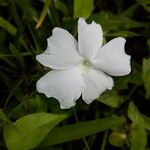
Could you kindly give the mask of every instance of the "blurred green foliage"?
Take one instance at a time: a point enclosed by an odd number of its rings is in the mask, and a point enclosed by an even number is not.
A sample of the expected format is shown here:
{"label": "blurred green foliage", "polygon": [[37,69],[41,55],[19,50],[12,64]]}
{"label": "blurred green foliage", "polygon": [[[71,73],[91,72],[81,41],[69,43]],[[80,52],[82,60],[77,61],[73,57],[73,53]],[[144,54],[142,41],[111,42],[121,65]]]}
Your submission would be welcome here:
{"label": "blurred green foliage", "polygon": [[[0,149],[17,150],[21,149],[26,150],[32,149],[39,150],[45,150],[49,149],[56,150],[86,150],[95,150],[99,149],[104,150],[114,150],[118,149],[129,150],[150,150],[150,70],[150,0],[59,0],[0,0]],[[35,88],[36,82],[40,77],[48,71],[48,70],[36,62],[35,56],[46,49],[47,39],[51,34],[52,29],[57,26],[66,29],[76,37],[77,33],[77,21],[79,17],[84,17],[89,22],[94,21],[102,25],[104,33],[104,43],[115,37],[123,37],[127,38],[126,51],[132,57],[132,72],[127,76],[115,78],[115,85],[112,91],[106,91],[95,101],[89,105],[78,99],[76,107],[67,110],[61,110],[57,101],[53,98],[47,98],[42,94],[37,93]]]}

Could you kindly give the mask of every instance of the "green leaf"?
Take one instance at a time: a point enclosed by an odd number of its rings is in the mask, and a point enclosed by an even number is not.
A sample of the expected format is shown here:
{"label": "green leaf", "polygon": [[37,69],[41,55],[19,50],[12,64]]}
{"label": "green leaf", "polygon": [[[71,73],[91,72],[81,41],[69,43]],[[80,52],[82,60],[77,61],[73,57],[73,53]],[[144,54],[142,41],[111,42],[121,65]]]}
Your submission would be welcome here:
{"label": "green leaf", "polygon": [[21,118],[11,125],[10,124],[6,124],[4,127],[4,137],[6,145],[8,149],[9,150],[28,150],[34,148],[42,141],[49,131],[53,128],[61,121],[67,116],[65,115],[58,115],[46,113],[37,113],[35,114],[31,114]]}
{"label": "green leaf", "polygon": [[147,41],[147,45],[148,45],[150,51],[150,37]]}
{"label": "green leaf", "polygon": [[93,10],[94,6],[93,3],[94,5],[94,1],[92,0],[74,0],[74,18],[82,17],[87,18],[90,16]]}
{"label": "green leaf", "polygon": [[0,27],[1,27],[8,31],[10,34],[15,35],[17,31],[16,27],[15,27],[6,20],[4,18],[0,17]]}
{"label": "green leaf", "polygon": [[67,5],[60,0],[54,0],[55,4],[55,7],[59,10],[63,12],[65,16],[68,16],[69,15],[69,11]]}
{"label": "green leaf", "polygon": [[128,116],[133,122],[134,123],[143,127],[144,128],[148,130],[150,130],[150,118],[140,113],[137,108],[133,102],[130,102],[128,109]]}
{"label": "green leaf", "polygon": [[136,85],[134,86],[138,86],[142,84],[143,82],[142,77],[142,73],[141,69],[142,71],[141,65],[140,65],[134,61],[132,61],[132,71],[128,76],[124,76],[119,78],[118,77],[115,83],[115,90],[116,88],[119,92],[119,90],[128,89],[128,84],[131,83]]}
{"label": "green leaf", "polygon": [[48,13],[50,20],[54,27],[55,27],[58,26],[56,27],[60,26],[60,19],[58,15],[58,14],[55,3],[54,4],[54,0],[51,0],[50,6],[49,9],[49,13]]}
{"label": "green leaf", "polygon": [[10,56],[7,54],[3,54],[5,53],[0,52],[0,59],[1,59],[8,65],[12,68],[15,69],[17,68],[17,65],[13,62],[12,62],[10,58],[6,58]]}
{"label": "green leaf", "polygon": [[46,147],[48,146],[62,143],[74,140],[81,138],[85,136],[87,136],[98,133],[99,132],[104,131],[111,128],[121,125],[124,121],[124,119],[120,117],[108,117],[110,118],[99,119],[91,121],[83,122],[71,125],[69,125],[62,127],[56,128],[54,129],[50,132],[49,133],[43,141],[39,146],[40,147]]}
{"label": "green leaf", "polygon": [[141,115],[137,108],[133,102],[130,102],[128,108],[128,116],[134,123],[139,124],[141,123]]}
{"label": "green leaf", "polygon": [[122,103],[123,102],[123,98],[122,98],[118,95],[116,91],[112,90],[111,91],[107,91],[102,94],[99,98],[98,101],[99,101],[111,107],[115,108],[119,107]]}
{"label": "green leaf", "polygon": [[142,120],[144,128],[150,131],[150,118],[142,114]]}
{"label": "green leaf", "polygon": [[7,117],[1,108],[0,109],[0,120],[5,121],[5,122],[9,120],[8,119]]}
{"label": "green leaf", "polygon": [[137,0],[137,2],[143,6],[145,10],[148,10],[146,11],[150,12],[150,1],[148,0]]}
{"label": "green leaf", "polygon": [[8,6],[9,4],[7,3],[10,3],[6,0],[0,0],[0,5],[3,6]]}
{"label": "green leaf", "polygon": [[43,102],[37,94],[34,98],[30,98],[28,101],[28,111],[33,113],[42,112],[46,112],[47,108],[46,102],[45,104],[44,101]]}
{"label": "green leaf", "polygon": [[100,24],[103,28],[103,29],[106,33],[111,31],[111,30],[119,32],[118,30],[125,30],[135,28],[144,27],[148,25],[148,23],[144,23],[137,21],[131,19],[122,15],[115,15],[111,13],[106,11],[102,11],[102,12],[91,15],[92,16],[88,19],[91,21],[93,21],[93,20]]}
{"label": "green leaf", "polygon": [[119,37],[132,37],[137,36],[139,35],[135,33],[130,31],[118,31],[120,32],[110,33],[105,36]]}
{"label": "green leaf", "polygon": [[131,150],[145,150],[146,148],[147,141],[147,137],[146,132],[144,128],[140,126],[134,125],[134,129],[133,127],[130,137],[131,135],[130,139],[131,143]]}
{"label": "green leaf", "polygon": [[22,20],[25,20],[26,18],[26,21],[30,19],[32,20],[34,16],[35,17],[37,18],[37,12],[33,6],[32,8],[32,2],[31,1],[23,0],[15,0],[15,4],[19,7],[22,13]]}
{"label": "green leaf", "polygon": [[135,13],[136,9],[137,10],[139,6],[136,2],[135,4],[126,9],[122,14],[124,16],[128,17],[132,17]]}
{"label": "green leaf", "polygon": [[148,59],[143,59],[143,64],[142,68],[143,70],[142,75],[144,83],[144,84],[146,91],[146,96],[147,98],[150,97],[150,58]]}

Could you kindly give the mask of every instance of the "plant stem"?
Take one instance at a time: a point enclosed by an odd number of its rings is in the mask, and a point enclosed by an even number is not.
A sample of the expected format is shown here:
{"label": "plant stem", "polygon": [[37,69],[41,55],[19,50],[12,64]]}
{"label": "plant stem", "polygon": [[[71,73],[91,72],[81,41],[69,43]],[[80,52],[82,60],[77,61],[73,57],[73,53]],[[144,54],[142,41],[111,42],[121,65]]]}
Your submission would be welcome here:
{"label": "plant stem", "polygon": [[107,130],[104,134],[103,140],[102,143],[100,150],[105,150],[105,146],[107,142],[108,131]]}
{"label": "plant stem", "polygon": [[[85,137],[82,137],[82,139],[84,143],[87,150],[90,150],[90,148],[88,144],[88,142],[87,142]],[[77,123],[79,123],[79,121],[75,108],[73,108],[74,115]]]}
{"label": "plant stem", "polygon": [[23,81],[22,78],[12,89],[5,102],[4,107],[6,107],[10,99],[14,93],[14,92],[20,85]]}
{"label": "plant stem", "polygon": [[25,41],[27,46],[28,46],[28,49],[31,54],[31,55],[34,59],[35,55],[34,49],[26,34],[24,28],[22,24],[22,21],[21,21],[19,16],[15,5],[15,1],[13,0],[9,1],[11,2],[10,5],[11,3],[11,7],[10,7],[12,12],[12,16],[13,15],[15,20],[18,27],[19,32],[21,33]]}

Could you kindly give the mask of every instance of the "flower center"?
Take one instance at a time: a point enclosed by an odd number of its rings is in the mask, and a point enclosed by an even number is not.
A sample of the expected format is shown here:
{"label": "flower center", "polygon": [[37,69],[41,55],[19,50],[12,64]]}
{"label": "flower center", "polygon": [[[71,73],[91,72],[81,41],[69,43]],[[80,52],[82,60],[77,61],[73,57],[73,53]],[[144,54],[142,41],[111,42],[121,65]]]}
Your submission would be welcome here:
{"label": "flower center", "polygon": [[92,66],[92,65],[89,60],[85,59],[86,60],[83,60],[79,67],[80,68],[81,74],[83,74],[90,70],[90,69]]}
{"label": "flower center", "polygon": [[91,67],[91,62],[90,64],[89,60],[85,59],[83,62],[83,66],[85,67],[89,67],[87,68]]}

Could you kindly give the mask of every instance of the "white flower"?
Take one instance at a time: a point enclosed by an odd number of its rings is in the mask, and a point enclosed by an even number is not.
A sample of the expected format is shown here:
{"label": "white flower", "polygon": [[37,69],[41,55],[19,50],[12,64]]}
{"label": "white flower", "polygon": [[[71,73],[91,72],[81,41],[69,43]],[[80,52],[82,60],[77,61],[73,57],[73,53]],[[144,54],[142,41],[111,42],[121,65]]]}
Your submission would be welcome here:
{"label": "white flower", "polygon": [[108,89],[112,89],[113,85],[113,79],[108,75],[117,76],[121,76],[129,74],[131,70],[130,63],[130,56],[125,53],[125,39],[121,37],[112,40],[102,47],[103,34],[101,26],[93,21],[91,24],[87,24],[84,19],[80,18],[78,21],[78,43],[72,35],[67,31],[61,28],[54,28],[51,37],[47,39],[48,45],[46,51],[36,57],[39,62],[45,66],[52,68],[53,70],[49,72],[44,76],[38,80],[36,87],[38,92],[44,93],[48,97],[55,97],[60,103],[62,109],[69,108],[75,105],[75,101],[82,95],[82,99],[88,104],[92,102],[94,99],[98,98],[101,93]]}

